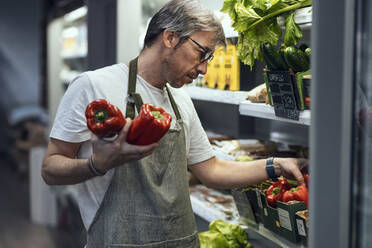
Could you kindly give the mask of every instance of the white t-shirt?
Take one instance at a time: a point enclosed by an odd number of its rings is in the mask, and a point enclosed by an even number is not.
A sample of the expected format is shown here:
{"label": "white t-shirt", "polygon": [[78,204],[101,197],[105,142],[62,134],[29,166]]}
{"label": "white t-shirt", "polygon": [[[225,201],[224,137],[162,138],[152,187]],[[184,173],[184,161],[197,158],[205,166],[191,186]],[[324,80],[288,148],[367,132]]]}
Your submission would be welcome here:
{"label": "white t-shirt", "polygon": [[[60,103],[51,132],[49,137],[69,142],[83,142],[78,153],[78,158],[88,158],[92,152],[92,148],[90,142],[91,134],[86,125],[85,110],[86,106],[93,100],[103,98],[115,105],[125,114],[126,110],[129,69],[125,64],[120,63],[93,71],[85,72],[73,80],[70,84]],[[169,87],[177,105],[184,123],[184,127],[186,139],[187,160],[189,165],[195,164],[206,160],[214,156],[214,154],[205,132],[203,129],[192,102],[186,91],[181,88],[179,89]],[[114,168],[101,177],[96,177],[76,185],[77,198],[82,218],[87,231],[102,201],[106,191],[114,173]],[[137,78],[136,92],[140,94],[144,103],[149,103],[162,107],[173,116],[171,127],[174,126],[176,118],[170,103],[166,89],[161,90],[151,85],[138,75]]]}

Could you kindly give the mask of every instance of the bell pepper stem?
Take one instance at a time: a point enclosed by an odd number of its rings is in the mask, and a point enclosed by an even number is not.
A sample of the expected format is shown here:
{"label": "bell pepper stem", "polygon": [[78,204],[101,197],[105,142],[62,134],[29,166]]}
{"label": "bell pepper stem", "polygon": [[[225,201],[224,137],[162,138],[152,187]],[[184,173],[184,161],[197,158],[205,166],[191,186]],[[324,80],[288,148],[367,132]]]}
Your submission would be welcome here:
{"label": "bell pepper stem", "polygon": [[164,119],[163,115],[158,111],[151,111],[152,115],[157,119],[161,120]]}
{"label": "bell pepper stem", "polygon": [[102,123],[106,121],[108,118],[108,114],[107,110],[103,109],[100,109],[96,111],[94,115],[94,118],[96,122],[102,122]]}

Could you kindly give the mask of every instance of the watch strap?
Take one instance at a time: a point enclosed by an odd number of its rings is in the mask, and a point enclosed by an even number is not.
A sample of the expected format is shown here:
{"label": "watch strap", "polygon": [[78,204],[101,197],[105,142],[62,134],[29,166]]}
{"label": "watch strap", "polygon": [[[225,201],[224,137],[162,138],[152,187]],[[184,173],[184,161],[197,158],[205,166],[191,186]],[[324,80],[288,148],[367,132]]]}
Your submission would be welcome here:
{"label": "watch strap", "polygon": [[266,164],[266,170],[269,177],[272,181],[278,181],[278,177],[275,172],[274,163],[274,158],[272,157],[268,158],[267,157]]}

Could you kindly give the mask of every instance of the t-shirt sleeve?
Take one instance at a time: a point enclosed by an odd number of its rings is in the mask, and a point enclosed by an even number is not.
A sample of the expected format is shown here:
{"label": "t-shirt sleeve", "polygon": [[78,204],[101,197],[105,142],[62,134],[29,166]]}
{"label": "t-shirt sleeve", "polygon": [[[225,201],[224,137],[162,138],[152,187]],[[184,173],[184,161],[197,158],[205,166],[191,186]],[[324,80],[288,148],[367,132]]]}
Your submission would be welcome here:
{"label": "t-shirt sleeve", "polygon": [[88,76],[84,73],[73,80],[70,84],[62,99],[58,108],[54,122],[51,130],[50,137],[53,138],[69,142],[83,142],[88,140],[91,138],[91,134],[86,124],[85,111],[86,107],[94,98],[93,89],[92,85]]}
{"label": "t-shirt sleeve", "polygon": [[202,162],[211,158],[215,155],[206,133],[203,128],[194,106],[193,105],[193,110],[192,117],[190,125],[190,146],[188,155],[187,159],[188,161],[188,165],[191,165]]}

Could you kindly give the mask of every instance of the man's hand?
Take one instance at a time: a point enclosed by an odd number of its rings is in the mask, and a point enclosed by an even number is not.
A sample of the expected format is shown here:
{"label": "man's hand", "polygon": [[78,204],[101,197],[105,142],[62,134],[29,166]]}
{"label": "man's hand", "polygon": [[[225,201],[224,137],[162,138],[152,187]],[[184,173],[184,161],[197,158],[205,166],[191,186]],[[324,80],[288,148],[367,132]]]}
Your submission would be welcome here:
{"label": "man's hand", "polygon": [[274,161],[274,165],[276,174],[279,175],[283,176],[286,178],[293,179],[297,180],[300,185],[305,183],[304,180],[302,173],[307,171],[308,164],[308,160],[307,159],[299,158],[300,159],[292,158],[275,158]]}
{"label": "man's hand", "polygon": [[100,139],[94,135],[91,141],[92,141],[93,153],[92,157],[95,167],[102,172],[106,172],[111,169],[115,167],[123,164],[127,162],[135,160],[139,160],[151,154],[158,145],[158,143],[154,143],[146,146],[140,146],[132,145],[126,142],[126,139],[132,122],[130,118],[126,118],[126,123],[124,127],[119,134],[119,135],[114,141],[110,142]]}

